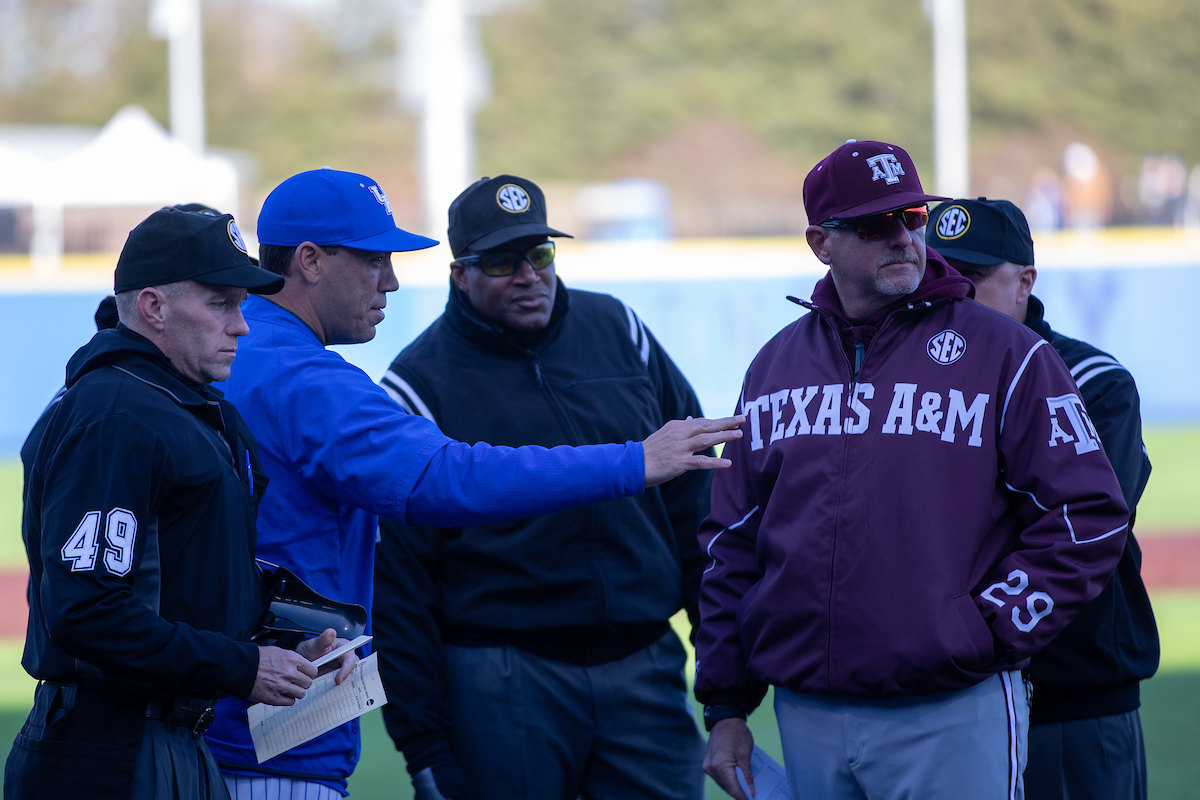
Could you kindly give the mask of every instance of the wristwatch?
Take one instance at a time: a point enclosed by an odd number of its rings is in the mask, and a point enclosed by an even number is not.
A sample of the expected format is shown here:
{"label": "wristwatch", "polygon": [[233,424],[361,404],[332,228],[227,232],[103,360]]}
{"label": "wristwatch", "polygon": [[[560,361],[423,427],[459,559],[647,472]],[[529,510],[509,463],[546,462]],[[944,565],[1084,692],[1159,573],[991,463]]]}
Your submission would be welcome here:
{"label": "wristwatch", "polygon": [[738,718],[744,720],[747,718],[747,713],[738,708],[730,705],[706,705],[703,709],[703,718],[705,730],[710,732],[715,724],[719,721],[729,718]]}

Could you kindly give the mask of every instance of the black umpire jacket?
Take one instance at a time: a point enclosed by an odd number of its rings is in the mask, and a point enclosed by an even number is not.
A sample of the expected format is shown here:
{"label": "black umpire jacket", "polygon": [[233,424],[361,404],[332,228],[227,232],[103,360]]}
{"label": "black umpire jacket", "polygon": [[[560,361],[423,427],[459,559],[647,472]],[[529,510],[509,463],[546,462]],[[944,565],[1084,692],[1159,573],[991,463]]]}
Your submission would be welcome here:
{"label": "black umpire jacket", "polygon": [[257,675],[258,648],[248,641],[261,612],[260,591],[253,559],[257,502],[266,486],[254,440],[232,405],[215,389],[186,380],[149,340],[121,326],[98,334],[69,361],[66,387],[37,423],[22,452],[26,470],[22,530],[30,563],[29,616],[23,667],[49,689],[61,683],[50,720],[32,714],[15,743],[5,779],[26,781],[44,796],[120,796],[131,777],[149,697],[179,696],[211,699],[220,693],[248,696]]}
{"label": "black umpire jacket", "polygon": [[[598,664],[623,658],[653,643],[669,629],[666,620],[683,606],[695,623],[702,562],[695,532],[709,508],[710,472],[694,471],[638,495],[545,516],[490,525],[449,529],[417,528],[397,531],[399,523],[384,519],[377,554],[374,624],[382,676],[391,701],[384,709],[387,727],[415,775],[447,743],[449,719],[444,693],[442,645],[513,646],[546,658],[574,664]],[[568,289],[559,281],[550,324],[531,338],[513,335],[480,316],[453,285],[444,314],[397,356],[382,384],[408,411],[431,417],[448,436],[470,443],[555,446],[643,440],[669,420],[702,415],[698,400],[685,378],[633,311],[612,296]],[[530,492],[554,492],[554,485],[528,486]]]}
{"label": "black umpire jacket", "polygon": [[1033,657],[1027,672],[1034,686],[1031,725],[1112,715],[1132,711],[1140,706],[1139,682],[1155,674],[1160,655],[1158,634],[1150,602],[1140,575],[1141,553],[1133,532],[1137,504],[1147,483],[1152,468],[1142,440],[1139,398],[1133,376],[1110,355],[1086,343],[1054,332],[1044,320],[1044,307],[1036,297],[1030,297],[1025,324],[1051,343],[1066,363],[1076,381],[1090,417],[1118,479],[1131,516],[1125,551],[1111,580],[1101,594],[1045,648]]}

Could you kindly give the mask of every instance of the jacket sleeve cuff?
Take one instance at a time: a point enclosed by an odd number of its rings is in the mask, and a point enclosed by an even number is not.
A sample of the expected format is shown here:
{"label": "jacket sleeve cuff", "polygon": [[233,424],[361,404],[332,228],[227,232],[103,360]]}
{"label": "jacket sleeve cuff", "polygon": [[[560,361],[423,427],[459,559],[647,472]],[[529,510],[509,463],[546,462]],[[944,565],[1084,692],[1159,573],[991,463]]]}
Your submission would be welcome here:
{"label": "jacket sleeve cuff", "polygon": [[702,697],[697,691],[697,699],[704,705],[724,705],[731,706],[744,712],[748,715],[754,711],[761,703],[766,693],[766,687],[764,686],[757,690],[753,689],[729,691],[714,691],[704,692]]}
{"label": "jacket sleeve cuff", "polygon": [[245,642],[230,642],[229,655],[230,668],[227,674],[226,679],[218,689],[232,696],[244,699],[248,698],[253,690],[258,675],[259,657],[259,647],[253,643]]}
{"label": "jacket sleeve cuff", "polygon": [[401,750],[405,757],[407,769],[411,777],[419,772],[436,764],[453,760],[449,748],[448,740],[442,731],[434,731],[415,736],[405,740],[402,744],[398,743],[397,748]]}
{"label": "jacket sleeve cuff", "polygon": [[645,458],[642,442],[627,441],[625,447],[624,457],[630,464],[632,482],[626,484],[622,487],[626,496],[635,495],[645,491]]}

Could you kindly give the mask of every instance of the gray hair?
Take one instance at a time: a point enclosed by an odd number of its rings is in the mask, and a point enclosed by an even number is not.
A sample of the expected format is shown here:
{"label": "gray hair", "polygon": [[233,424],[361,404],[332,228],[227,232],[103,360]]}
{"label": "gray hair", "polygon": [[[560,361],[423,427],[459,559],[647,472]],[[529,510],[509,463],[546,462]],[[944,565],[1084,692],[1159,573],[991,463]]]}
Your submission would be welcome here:
{"label": "gray hair", "polygon": [[[119,321],[127,327],[133,328],[138,318],[137,299],[142,289],[141,288],[116,294]],[[187,290],[190,281],[184,280],[152,287],[159,290],[168,298],[176,299],[182,296]]]}

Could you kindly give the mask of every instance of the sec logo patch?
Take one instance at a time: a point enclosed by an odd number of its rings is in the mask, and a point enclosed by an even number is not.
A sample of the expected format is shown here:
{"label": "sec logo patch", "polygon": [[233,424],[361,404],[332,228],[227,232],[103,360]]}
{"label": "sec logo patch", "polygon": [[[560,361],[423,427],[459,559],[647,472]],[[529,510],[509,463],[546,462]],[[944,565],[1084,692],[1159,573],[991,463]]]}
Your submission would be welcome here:
{"label": "sec logo patch", "polygon": [[230,240],[240,252],[247,253],[247,247],[240,231],[234,220],[231,218],[228,223],[227,229]]}
{"label": "sec logo patch", "polygon": [[940,237],[947,240],[957,238],[966,233],[970,225],[970,215],[963,206],[955,205],[945,210],[938,219],[936,228]]}
{"label": "sec logo patch", "polygon": [[937,363],[946,365],[951,364],[959,360],[965,351],[967,342],[963,337],[952,330],[947,329],[931,337],[927,344],[927,353]]}
{"label": "sec logo patch", "polygon": [[522,187],[514,184],[506,184],[497,191],[497,203],[503,209],[511,213],[520,213],[528,210],[530,202],[528,194]]}

